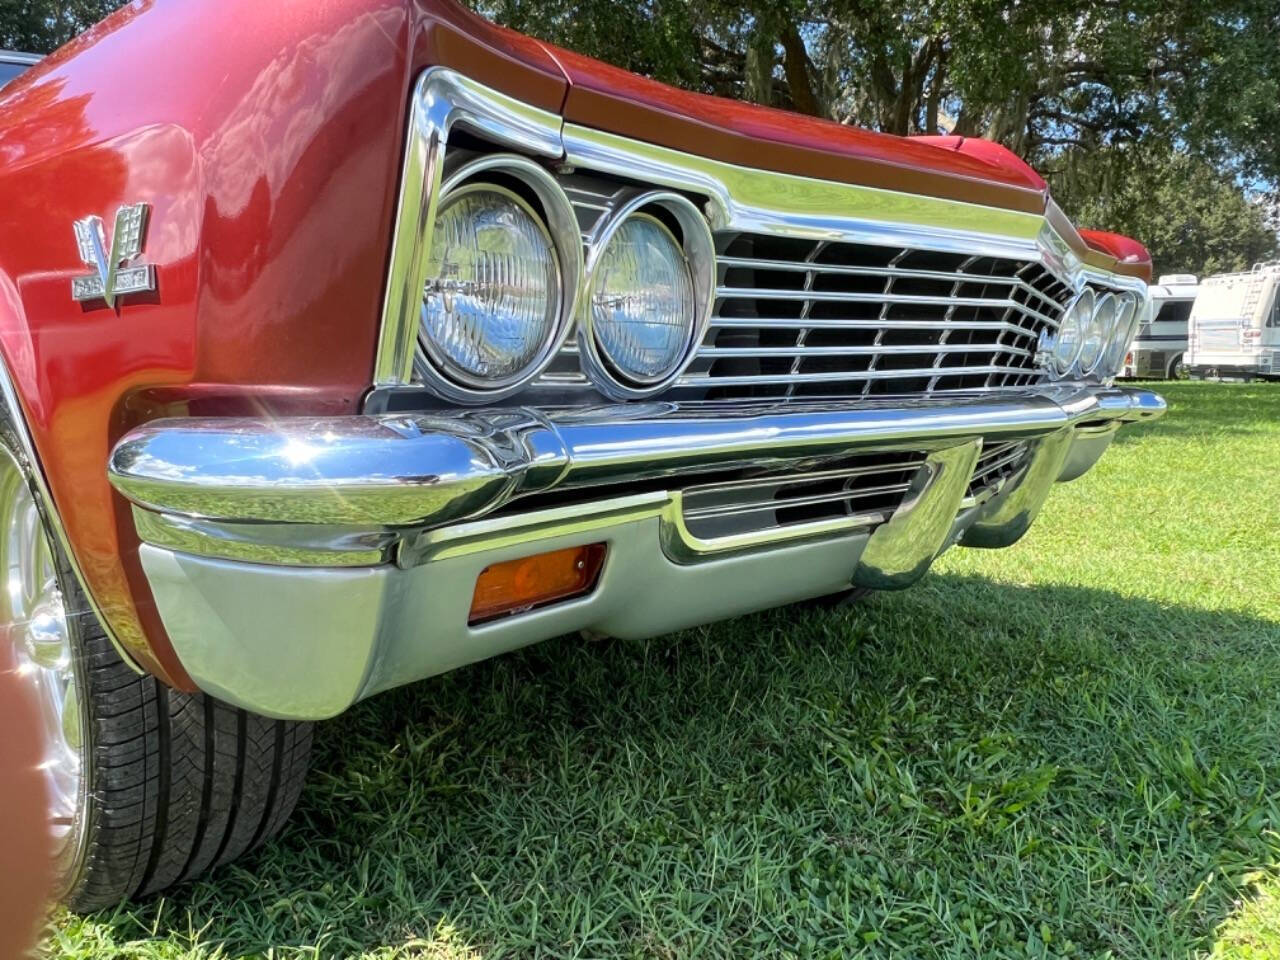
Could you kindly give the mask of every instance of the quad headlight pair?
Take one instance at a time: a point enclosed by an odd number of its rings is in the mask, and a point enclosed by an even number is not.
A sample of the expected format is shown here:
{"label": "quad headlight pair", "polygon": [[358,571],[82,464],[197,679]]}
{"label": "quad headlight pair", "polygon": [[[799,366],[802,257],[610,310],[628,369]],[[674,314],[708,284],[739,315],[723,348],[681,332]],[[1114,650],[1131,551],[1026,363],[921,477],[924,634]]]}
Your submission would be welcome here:
{"label": "quad headlight pair", "polygon": [[1073,374],[1081,376],[1113,376],[1118,369],[1127,345],[1132,338],[1137,317],[1138,296],[1130,291],[1118,293],[1106,292],[1099,294],[1085,287],[1066,307],[1056,336],[1048,352],[1048,360],[1057,376],[1063,377]]}
{"label": "quad headlight pair", "polygon": [[442,185],[432,238],[419,335],[428,381],[447,398],[464,402],[496,401],[519,390],[545,370],[576,325],[578,352],[583,370],[603,393],[618,400],[646,396],[664,388],[684,370],[695,353],[709,315],[714,285],[714,249],[709,226],[694,204],[679,194],[657,191],[638,193],[609,214],[588,241],[585,260],[580,229],[570,201],[552,175],[523,157],[490,156],[466,166]]}

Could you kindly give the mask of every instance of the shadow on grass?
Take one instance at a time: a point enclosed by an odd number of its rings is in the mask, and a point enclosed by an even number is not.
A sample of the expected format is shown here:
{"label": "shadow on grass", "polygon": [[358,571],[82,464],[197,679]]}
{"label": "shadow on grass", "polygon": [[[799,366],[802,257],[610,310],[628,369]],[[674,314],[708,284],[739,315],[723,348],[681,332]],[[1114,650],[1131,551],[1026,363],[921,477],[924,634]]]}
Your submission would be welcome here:
{"label": "shadow on grass", "polygon": [[525,955],[640,956],[749,955],[794,950],[799,955],[1025,956],[1053,952],[1171,957],[1205,946],[1240,896],[1246,873],[1280,862],[1272,829],[1280,820],[1280,624],[1171,606],[1089,589],[1010,586],[976,578],[933,575],[907,593],[878,595],[851,612],[780,610],[644,643],[559,640],[377,698],[319,729],[313,777],[285,836],[252,858],[159,900],[90,919],[103,942],[177,951],[197,946],[234,955],[313,945],[324,956],[403,948],[413,956]]}

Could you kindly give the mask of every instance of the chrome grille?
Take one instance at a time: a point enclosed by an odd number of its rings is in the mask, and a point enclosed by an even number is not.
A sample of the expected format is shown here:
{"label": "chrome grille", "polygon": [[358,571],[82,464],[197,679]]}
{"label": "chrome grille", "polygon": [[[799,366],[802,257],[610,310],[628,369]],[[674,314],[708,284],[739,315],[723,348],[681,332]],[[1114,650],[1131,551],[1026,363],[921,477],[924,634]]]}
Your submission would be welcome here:
{"label": "chrome grille", "polygon": [[1029,447],[1025,440],[984,443],[967,492],[969,498],[980,498],[988,492],[995,490],[1019,469],[1025,463]]}
{"label": "chrome grille", "polygon": [[924,463],[925,454],[896,452],[856,456],[814,464],[802,471],[793,470],[688,486],[682,492],[683,517],[688,531],[698,538],[711,540],[764,530],[795,528],[835,520],[849,520],[851,526],[864,525],[872,527],[888,520],[906,496],[912,480]]}
{"label": "chrome grille", "polygon": [[[1042,382],[1045,374],[1033,364],[1041,330],[1056,331],[1061,313],[1073,290],[1039,260],[963,254],[845,241],[824,241],[756,233],[717,233],[717,298],[709,328],[693,364],[667,393],[678,399],[839,398],[931,395],[1024,387]],[[575,174],[561,180],[579,218],[585,242],[593,226],[627,194],[616,181]],[[543,388],[590,389],[579,364],[573,337],[537,383]]]}
{"label": "chrome grille", "polygon": [[1071,294],[1068,286],[1039,262],[858,243],[819,241],[755,234],[723,234],[718,237],[718,290],[713,320],[697,359],[677,387],[706,389],[711,397],[840,397],[918,395],[1030,385],[1043,379],[1033,360],[1041,330],[1056,330],[1061,311]]}

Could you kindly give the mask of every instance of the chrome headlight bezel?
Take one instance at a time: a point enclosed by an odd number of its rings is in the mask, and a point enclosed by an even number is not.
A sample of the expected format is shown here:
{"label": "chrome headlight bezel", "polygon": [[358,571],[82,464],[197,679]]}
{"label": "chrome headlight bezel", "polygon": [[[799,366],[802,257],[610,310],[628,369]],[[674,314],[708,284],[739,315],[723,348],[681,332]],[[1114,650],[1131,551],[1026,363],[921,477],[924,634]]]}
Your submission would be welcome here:
{"label": "chrome headlight bezel", "polygon": [[[1080,350],[1076,363],[1079,374],[1084,377],[1094,374],[1106,353],[1113,335],[1118,301],[1116,295],[1109,291],[1104,291],[1099,294],[1095,292],[1095,302],[1091,313],[1082,332]],[[1090,342],[1096,336],[1097,343],[1096,352],[1090,346]]]}
{"label": "chrome headlight bezel", "polygon": [[432,244],[440,240],[434,225],[451,202],[477,190],[491,190],[516,204],[538,224],[556,260],[556,317],[531,361],[514,374],[490,380],[458,369],[436,346],[423,326],[420,309],[417,337],[418,346],[415,369],[429,388],[445,399],[466,404],[489,403],[508,398],[526,387],[552,362],[561,349],[571,329],[578,302],[584,266],[580,234],[572,204],[556,179],[538,163],[514,154],[490,154],[467,163],[442,182],[433,219]]}
{"label": "chrome headlight bezel", "polygon": [[[609,399],[626,400],[647,398],[669,388],[694,359],[705,335],[715,297],[716,260],[714,242],[708,222],[696,205],[683,195],[666,191],[640,192],[620,206],[600,224],[589,240],[585,281],[578,308],[577,343],[581,368],[596,388]],[[639,215],[648,216],[658,221],[676,240],[689,270],[693,288],[693,314],[688,321],[684,346],[675,363],[659,378],[634,377],[616,366],[598,342],[592,307],[599,279],[599,270],[606,251],[624,223]],[[673,222],[679,229],[678,237],[670,228]]]}

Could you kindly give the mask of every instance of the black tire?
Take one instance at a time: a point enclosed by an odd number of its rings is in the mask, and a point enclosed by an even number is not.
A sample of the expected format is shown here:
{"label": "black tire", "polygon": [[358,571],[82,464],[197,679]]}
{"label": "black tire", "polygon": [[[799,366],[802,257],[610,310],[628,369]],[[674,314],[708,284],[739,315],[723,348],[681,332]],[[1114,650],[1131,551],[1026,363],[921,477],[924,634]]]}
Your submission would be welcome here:
{"label": "black tire", "polygon": [[139,676],[125,665],[106,636],[97,635],[81,640],[79,680],[86,727],[84,766],[88,779],[83,841],[62,899],[72,911],[87,912],[159,892],[244,855],[280,830],[296,803],[307,772],[313,725],[259,717],[201,694],[177,693],[151,677]]}
{"label": "black tire", "polygon": [[68,841],[57,850],[56,867],[61,901],[74,911],[87,912],[159,892],[239,857],[279,832],[294,808],[304,782],[312,739],[312,725],[257,716],[204,695],[176,692],[150,676],[139,675],[125,664],[100,625],[52,528],[51,518],[19,433],[0,404],[0,472],[16,469],[36,504],[66,616],[69,661],[75,689],[80,774]]}

